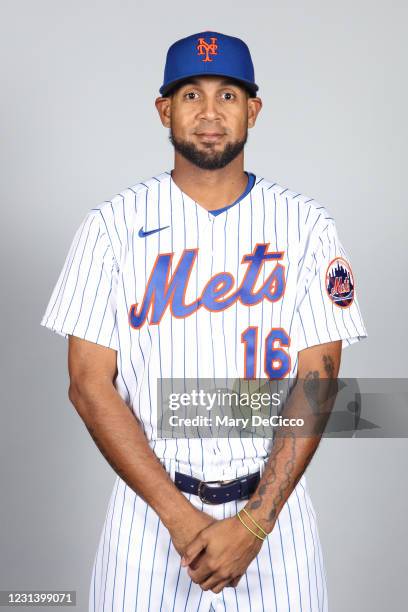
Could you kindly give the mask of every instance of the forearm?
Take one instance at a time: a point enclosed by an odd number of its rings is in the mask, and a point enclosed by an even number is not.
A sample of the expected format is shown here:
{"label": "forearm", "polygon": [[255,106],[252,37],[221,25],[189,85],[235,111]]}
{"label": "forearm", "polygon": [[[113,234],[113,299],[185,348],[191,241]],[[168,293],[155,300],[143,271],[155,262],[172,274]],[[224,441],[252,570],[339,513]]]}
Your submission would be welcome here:
{"label": "forearm", "polygon": [[301,438],[295,434],[291,436],[276,436],[270,456],[257,489],[248,502],[245,508],[267,533],[271,532],[282,508],[306,469],[314,454],[320,441],[317,437]]}
{"label": "forearm", "polygon": [[282,411],[281,416],[299,418],[304,420],[305,425],[300,428],[294,426],[290,427],[282,426],[277,430],[270,455],[258,487],[245,507],[248,512],[261,526],[267,533],[271,532],[282,508],[302,476],[315,453],[319,444],[334,403],[337,385],[337,379],[327,375],[336,373],[326,370],[327,361],[323,361],[324,377],[321,378],[319,369],[309,371],[305,377],[298,380]]}
{"label": "forearm", "polygon": [[186,514],[192,511],[193,507],[184,495],[179,491],[150,447],[143,431],[137,419],[111,383],[107,382],[98,385],[92,384],[77,386],[71,385],[69,393],[70,399],[99,449],[116,473],[155,510],[169,530],[181,520],[185,520]]}

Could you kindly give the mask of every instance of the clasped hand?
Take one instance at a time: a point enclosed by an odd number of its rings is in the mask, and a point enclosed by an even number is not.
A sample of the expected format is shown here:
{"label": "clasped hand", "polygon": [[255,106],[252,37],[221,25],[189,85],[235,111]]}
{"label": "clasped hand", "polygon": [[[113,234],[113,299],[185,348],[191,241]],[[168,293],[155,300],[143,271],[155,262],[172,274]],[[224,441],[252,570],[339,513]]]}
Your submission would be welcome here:
{"label": "clasped hand", "polygon": [[200,531],[196,537],[185,548],[181,561],[181,565],[188,568],[188,573],[192,580],[204,590],[211,590],[215,593],[219,593],[226,586],[236,586],[249,565],[259,552],[263,542],[250,533],[241,523],[238,518],[234,516],[223,520],[216,520]]}

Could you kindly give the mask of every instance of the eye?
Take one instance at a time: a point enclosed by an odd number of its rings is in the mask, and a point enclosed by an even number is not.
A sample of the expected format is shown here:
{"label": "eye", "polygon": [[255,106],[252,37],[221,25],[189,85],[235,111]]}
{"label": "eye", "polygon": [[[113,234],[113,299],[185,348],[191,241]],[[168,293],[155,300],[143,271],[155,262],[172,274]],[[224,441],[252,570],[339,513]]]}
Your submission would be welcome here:
{"label": "eye", "polygon": [[226,91],[221,95],[225,98],[223,99],[229,100],[234,99],[236,97],[235,93],[234,93],[230,91]]}
{"label": "eye", "polygon": [[197,92],[191,90],[185,93],[184,93],[183,97],[189,100],[194,100],[196,95],[198,95]]}

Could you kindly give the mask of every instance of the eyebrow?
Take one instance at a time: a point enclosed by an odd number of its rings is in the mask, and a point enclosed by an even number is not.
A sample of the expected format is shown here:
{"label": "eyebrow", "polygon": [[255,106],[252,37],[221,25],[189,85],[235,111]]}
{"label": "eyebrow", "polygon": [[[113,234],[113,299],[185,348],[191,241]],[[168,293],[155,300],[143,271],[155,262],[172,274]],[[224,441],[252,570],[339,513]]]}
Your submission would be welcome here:
{"label": "eyebrow", "polygon": [[[199,79],[194,77],[192,77],[185,81],[182,85],[182,87],[187,86],[192,84],[195,85],[199,85]],[[239,86],[233,79],[225,78],[220,82],[220,86],[227,85],[235,86]]]}

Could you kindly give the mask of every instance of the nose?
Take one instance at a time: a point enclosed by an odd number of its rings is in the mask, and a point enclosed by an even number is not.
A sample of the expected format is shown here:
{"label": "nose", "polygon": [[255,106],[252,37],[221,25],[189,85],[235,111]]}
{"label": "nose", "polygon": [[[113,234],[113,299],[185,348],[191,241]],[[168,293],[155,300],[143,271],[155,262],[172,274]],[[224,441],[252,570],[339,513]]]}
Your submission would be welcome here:
{"label": "nose", "polygon": [[216,100],[209,96],[203,98],[199,114],[200,118],[210,121],[216,120],[219,116],[219,111]]}

